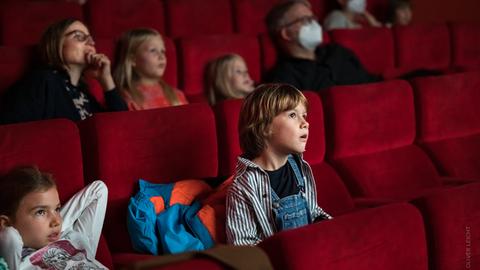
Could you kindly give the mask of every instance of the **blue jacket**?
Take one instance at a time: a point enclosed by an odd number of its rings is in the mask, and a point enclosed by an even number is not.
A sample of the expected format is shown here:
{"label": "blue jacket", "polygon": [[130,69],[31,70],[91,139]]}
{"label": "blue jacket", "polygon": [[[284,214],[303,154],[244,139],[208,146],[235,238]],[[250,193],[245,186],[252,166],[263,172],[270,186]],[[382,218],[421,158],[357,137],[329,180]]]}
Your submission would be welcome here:
{"label": "blue jacket", "polygon": [[[128,230],[135,250],[145,253],[150,253],[156,255],[164,253],[179,253],[188,251],[203,250],[214,246],[214,241],[207,228],[198,215],[201,205],[199,201],[192,200],[196,194],[187,194],[192,190],[198,190],[198,181],[193,180],[182,181],[170,184],[156,184],[150,183],[144,180],[139,180],[140,191],[131,199],[128,207],[127,224]],[[189,188],[190,182],[185,185],[186,181],[191,181],[197,188]]]}

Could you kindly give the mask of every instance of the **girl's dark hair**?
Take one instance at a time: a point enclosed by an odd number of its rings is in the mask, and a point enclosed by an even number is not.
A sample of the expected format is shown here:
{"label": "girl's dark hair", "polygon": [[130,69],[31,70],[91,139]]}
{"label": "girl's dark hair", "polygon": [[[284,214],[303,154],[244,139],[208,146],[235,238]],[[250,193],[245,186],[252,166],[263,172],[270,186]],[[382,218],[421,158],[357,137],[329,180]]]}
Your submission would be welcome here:
{"label": "girl's dark hair", "polygon": [[13,169],[0,178],[0,215],[5,215],[13,219],[22,199],[29,193],[37,191],[45,191],[56,186],[55,182],[51,174],[40,171],[37,166],[26,166],[24,167],[20,167]]}
{"label": "girl's dark hair", "polygon": [[45,31],[41,39],[38,48],[41,56],[42,64],[53,67],[59,69],[63,69],[64,64],[63,55],[63,48],[64,34],[67,28],[75,22],[80,20],[73,18],[68,18],[57,22],[49,26]]}
{"label": "girl's dark hair", "polygon": [[394,23],[395,13],[397,9],[406,8],[410,8],[412,7],[411,2],[410,0],[390,0],[389,3],[389,7],[387,13],[387,22]]}

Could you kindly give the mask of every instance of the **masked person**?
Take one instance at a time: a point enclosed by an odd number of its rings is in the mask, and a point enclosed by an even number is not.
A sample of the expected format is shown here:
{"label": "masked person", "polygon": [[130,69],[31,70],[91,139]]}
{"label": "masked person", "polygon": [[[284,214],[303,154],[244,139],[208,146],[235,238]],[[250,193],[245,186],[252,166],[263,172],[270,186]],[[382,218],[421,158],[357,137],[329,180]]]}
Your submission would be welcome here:
{"label": "masked person", "polygon": [[365,83],[378,81],[379,77],[372,75],[367,72],[353,53],[344,47],[334,44],[322,45],[322,28],[314,16],[309,2],[302,0],[289,0],[274,6],[267,15],[266,22],[270,37],[277,51],[278,59],[273,69],[268,72],[265,80],[269,82],[288,83],[302,90],[319,90],[336,85],[343,85]]}
{"label": "masked person", "polygon": [[328,14],[324,22],[325,30],[340,29],[351,29],[360,28],[365,26],[379,27],[383,25],[370,13],[366,9],[367,5],[366,0],[337,0],[337,1],[341,8],[341,10],[335,10]]}

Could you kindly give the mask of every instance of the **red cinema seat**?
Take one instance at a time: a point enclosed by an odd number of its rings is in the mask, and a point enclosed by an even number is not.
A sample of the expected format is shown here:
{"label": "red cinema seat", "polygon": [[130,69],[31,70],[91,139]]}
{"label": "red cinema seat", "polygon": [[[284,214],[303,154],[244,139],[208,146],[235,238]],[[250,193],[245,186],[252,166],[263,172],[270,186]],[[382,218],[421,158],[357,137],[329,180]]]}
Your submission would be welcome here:
{"label": "red cinema seat", "polygon": [[[51,173],[55,178],[61,202],[65,202],[73,195],[84,187],[84,182],[82,160],[82,155],[79,132],[75,124],[69,120],[59,119],[54,120],[49,120],[0,126],[0,174],[3,174],[15,167],[29,165],[37,165],[40,170]],[[97,252],[97,259],[110,269],[112,265],[110,252],[104,242],[104,238],[101,238]]]}
{"label": "red cinema seat", "polygon": [[367,0],[367,9],[377,20],[381,22],[385,22],[387,18],[388,15],[389,1],[381,0]]}
{"label": "red cinema seat", "polygon": [[328,221],[324,221],[296,229],[281,232],[260,243],[260,247],[264,249],[270,257],[275,269],[293,269],[297,270],[324,269],[346,270],[355,269],[383,270],[385,269],[396,270],[411,269],[424,270],[428,269],[428,263],[423,220],[417,209],[409,204],[403,203],[363,210],[350,214],[340,216]]}
{"label": "red cinema seat", "polygon": [[418,78],[412,81],[414,91],[416,99],[416,108],[418,123],[418,141],[436,164],[440,172],[445,176],[475,179],[480,179],[480,124],[478,120],[480,113],[480,72],[469,72],[437,77]]}
{"label": "red cinema seat", "polygon": [[453,66],[460,69],[467,70],[480,70],[480,24],[476,23],[454,23],[450,25],[451,32],[453,57],[452,61]]}
{"label": "red cinema seat", "polygon": [[163,1],[153,0],[96,0],[94,1],[87,1],[85,8],[85,14],[92,33],[96,38],[116,38],[122,33],[133,28],[146,27],[153,28],[163,34],[165,33],[165,23],[164,6]]}
{"label": "red cinema seat", "polygon": [[185,92],[189,100],[201,100],[206,101],[206,92],[204,90],[204,80],[205,68],[209,62],[216,58],[226,54],[233,53],[240,55],[246,62],[250,75],[255,82],[260,82],[260,51],[258,41],[255,36],[237,35],[214,35],[216,36],[195,37],[183,38],[179,40],[179,56],[181,60],[180,75],[183,80],[181,87]]}
{"label": "red cinema seat", "polygon": [[450,56],[451,52],[449,31],[446,24],[419,24],[393,28],[394,38],[396,46],[396,61],[397,67],[405,71],[411,71],[419,69],[436,70],[445,70],[449,68],[451,60]]}
{"label": "red cinema seat", "polygon": [[446,270],[465,269],[474,269],[476,265],[480,265],[480,249],[475,248],[475,243],[480,242],[480,232],[475,228],[480,228],[480,184],[476,183],[448,189],[417,199],[413,201],[414,205],[421,211],[425,221],[425,228],[427,237],[429,265],[430,269]]}
{"label": "red cinema seat", "polygon": [[332,162],[337,171],[355,197],[362,197],[401,200],[406,200],[417,197],[442,186],[442,181],[433,164],[424,151],[414,144],[416,123],[415,118],[413,94],[410,85],[404,81],[394,80],[380,83],[351,86],[340,86],[330,88],[323,96],[326,116],[327,150],[327,159]]}
{"label": "red cinema seat", "polygon": [[168,32],[169,36],[176,38],[179,37],[220,34],[230,34],[234,32],[232,13],[232,9],[230,1],[220,0],[165,0]]}
{"label": "red cinema seat", "polygon": [[109,189],[109,198],[105,224],[105,236],[113,255],[114,263],[118,266],[126,262],[146,258],[134,253],[127,230],[126,221],[127,206],[130,198],[135,194],[138,180],[142,178],[156,183],[169,183],[183,179],[198,179],[217,176],[217,146],[214,116],[208,104],[193,104],[180,106],[134,112],[123,112],[98,114],[80,124],[85,161],[85,171],[87,176],[104,180]]}
{"label": "red cinema seat", "polygon": [[371,73],[379,75],[395,67],[395,56],[393,34],[389,28],[363,28],[361,29],[340,29],[331,31],[330,35],[333,41],[353,51],[365,68]]}
{"label": "red cinema seat", "polygon": [[3,93],[12,85],[24,75],[31,66],[33,61],[32,60],[33,49],[30,47],[12,47],[0,46],[0,59],[3,59],[0,62],[0,98]]}
{"label": "red cinema seat", "polygon": [[48,26],[56,22],[66,18],[75,18],[83,21],[83,13],[80,5],[63,1],[12,1],[2,5],[0,12],[0,34],[1,32],[0,44],[11,46],[16,46],[33,45],[38,43],[42,35]]}
{"label": "red cinema seat", "polygon": [[234,0],[233,3],[236,26],[236,30],[240,33],[249,34],[253,34],[266,33],[267,29],[265,21],[265,17],[273,6],[280,2],[280,0]]}

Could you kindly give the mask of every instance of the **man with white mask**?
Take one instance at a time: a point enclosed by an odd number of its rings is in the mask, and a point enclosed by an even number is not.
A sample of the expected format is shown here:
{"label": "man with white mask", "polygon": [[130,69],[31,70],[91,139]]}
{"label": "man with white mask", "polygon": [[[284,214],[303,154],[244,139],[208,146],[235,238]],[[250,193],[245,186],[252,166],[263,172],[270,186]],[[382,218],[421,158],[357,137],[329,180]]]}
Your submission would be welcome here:
{"label": "man with white mask", "polygon": [[302,90],[319,90],[336,85],[354,84],[378,81],[379,78],[368,73],[353,53],[347,49],[335,44],[322,45],[323,37],[322,28],[314,16],[309,2],[305,0],[287,0],[273,7],[266,17],[266,22],[270,37],[277,51],[277,62],[273,69],[267,74],[265,80],[269,82],[288,83]]}
{"label": "man with white mask", "polygon": [[328,14],[324,21],[324,25],[327,30],[338,29],[349,29],[360,28],[364,25],[379,27],[383,25],[371,14],[366,10],[367,4],[366,0],[337,0],[337,1],[341,8],[341,10],[335,10]]}

